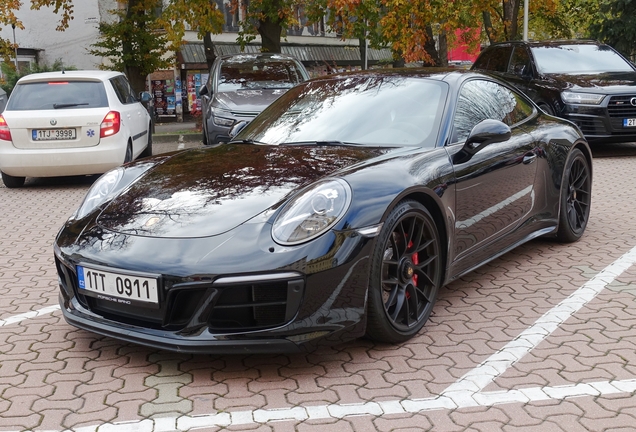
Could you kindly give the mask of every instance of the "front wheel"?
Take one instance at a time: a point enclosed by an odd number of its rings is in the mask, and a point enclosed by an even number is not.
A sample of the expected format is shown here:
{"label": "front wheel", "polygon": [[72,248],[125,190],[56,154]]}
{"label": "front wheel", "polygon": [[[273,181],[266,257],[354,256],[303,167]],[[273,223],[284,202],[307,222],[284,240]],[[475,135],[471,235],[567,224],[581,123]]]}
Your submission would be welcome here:
{"label": "front wheel", "polygon": [[561,187],[560,208],[559,226],[557,233],[557,239],[562,242],[574,242],[580,239],[585,230],[589,217],[591,202],[591,198],[592,176],[589,162],[582,152],[578,149],[574,149],[571,153],[566,163],[563,180]]}
{"label": "front wheel", "polygon": [[372,257],[370,273],[367,332],[367,337],[382,342],[397,343],[405,341],[414,336],[424,325],[431,313],[442,281],[441,241],[439,231],[430,212],[419,202],[408,200],[399,203],[391,212],[385,222],[376,242]]}

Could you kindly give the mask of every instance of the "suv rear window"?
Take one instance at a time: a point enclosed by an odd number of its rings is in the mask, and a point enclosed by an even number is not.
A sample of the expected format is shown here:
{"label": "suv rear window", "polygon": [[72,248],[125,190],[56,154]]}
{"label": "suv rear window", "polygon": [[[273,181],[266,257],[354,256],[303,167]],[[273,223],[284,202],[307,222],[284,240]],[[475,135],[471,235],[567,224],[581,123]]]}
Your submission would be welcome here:
{"label": "suv rear window", "polygon": [[104,107],[108,107],[108,102],[103,83],[100,81],[58,81],[56,82],[37,82],[20,84],[15,87],[12,93],[7,106],[7,110],[35,110],[58,109],[74,109]]}

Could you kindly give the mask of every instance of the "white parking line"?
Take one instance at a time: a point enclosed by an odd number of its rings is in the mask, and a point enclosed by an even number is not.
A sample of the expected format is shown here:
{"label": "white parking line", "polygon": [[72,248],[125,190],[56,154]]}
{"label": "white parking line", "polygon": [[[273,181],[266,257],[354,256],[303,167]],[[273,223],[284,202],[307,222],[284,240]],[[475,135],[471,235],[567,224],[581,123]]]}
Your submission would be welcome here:
{"label": "white parking line", "polygon": [[[187,431],[199,428],[262,424],[274,421],[297,421],[327,419],[338,419],[350,416],[368,415],[377,417],[383,415],[481,406],[485,407],[510,403],[526,403],[545,400],[559,400],[571,397],[590,396],[602,396],[611,394],[636,392],[636,379],[572,384],[574,385],[537,387],[490,392],[481,391],[544,340],[566,320],[593,299],[609,284],[636,262],[636,246],[541,317],[530,327],[501,349],[446,389],[440,395],[428,398],[351,404],[335,404],[304,407],[300,406],[278,409],[260,409],[247,411],[225,412],[196,416],[166,417],[136,421],[109,423],[72,429],[76,432],[155,432]],[[0,322],[3,325],[45,314],[60,307],[51,306],[38,311],[14,316]]]}
{"label": "white parking line", "polygon": [[4,320],[0,320],[0,327],[21,322],[21,321],[45,315],[61,309],[59,305],[53,305],[34,311],[32,311],[17,315],[12,316]]}

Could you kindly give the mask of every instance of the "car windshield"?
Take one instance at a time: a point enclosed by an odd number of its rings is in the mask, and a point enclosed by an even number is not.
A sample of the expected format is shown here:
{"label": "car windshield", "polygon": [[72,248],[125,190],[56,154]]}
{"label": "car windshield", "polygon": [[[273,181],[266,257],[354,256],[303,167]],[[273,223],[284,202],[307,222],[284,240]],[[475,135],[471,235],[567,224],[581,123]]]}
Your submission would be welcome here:
{"label": "car windshield", "polygon": [[302,84],[289,91],[271,105],[242,131],[237,138],[246,139],[273,144],[322,142],[383,146],[421,146],[434,147],[437,139],[441,117],[448,90],[448,84],[436,80],[410,77],[369,75],[365,77],[344,77],[314,81]]}
{"label": "car windshield", "polygon": [[540,73],[557,74],[593,74],[607,72],[630,72],[634,70],[626,61],[611,48],[607,45],[581,44],[574,44],[570,45],[559,45],[552,46],[530,47],[536,61],[537,67]]}
{"label": "car windshield", "polygon": [[223,92],[228,91],[262,89],[287,89],[302,81],[303,78],[296,65],[293,61],[281,58],[259,58],[238,56],[225,61],[221,65],[218,83],[218,91]]}
{"label": "car windshield", "polygon": [[108,107],[108,102],[103,83],[99,81],[56,81],[52,82],[37,82],[20,84],[15,87],[12,93],[8,104],[7,109],[14,110],[76,109],[83,108]]}

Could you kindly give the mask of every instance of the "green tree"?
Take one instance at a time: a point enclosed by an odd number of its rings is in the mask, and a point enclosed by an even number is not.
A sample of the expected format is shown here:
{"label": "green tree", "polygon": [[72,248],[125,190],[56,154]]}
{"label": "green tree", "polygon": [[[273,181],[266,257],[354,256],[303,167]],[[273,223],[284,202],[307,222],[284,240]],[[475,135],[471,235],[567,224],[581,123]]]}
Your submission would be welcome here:
{"label": "green tree", "polygon": [[4,81],[0,82],[0,86],[9,96],[18,80],[24,76],[35,73],[48,72],[66,70],[74,70],[77,69],[73,66],[65,65],[60,58],[50,65],[44,64],[31,64],[23,68],[20,68],[20,71],[16,71],[13,63],[7,62],[1,64],[0,67],[4,77]]}
{"label": "green tree", "polygon": [[636,60],[636,0],[604,0],[599,7],[600,17],[599,21],[595,22],[590,25],[590,34],[594,37],[610,45],[632,60]]}

